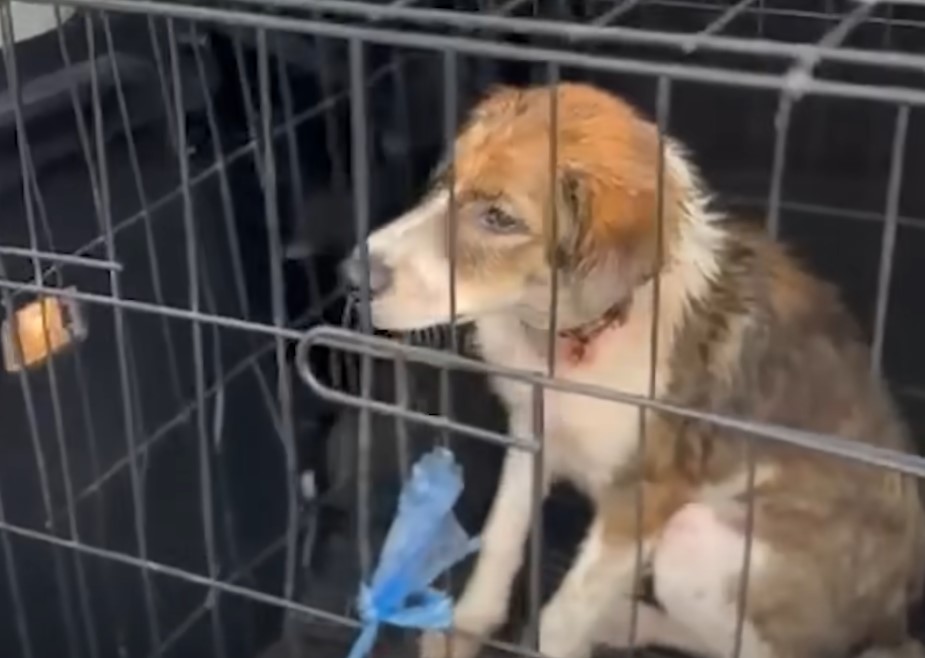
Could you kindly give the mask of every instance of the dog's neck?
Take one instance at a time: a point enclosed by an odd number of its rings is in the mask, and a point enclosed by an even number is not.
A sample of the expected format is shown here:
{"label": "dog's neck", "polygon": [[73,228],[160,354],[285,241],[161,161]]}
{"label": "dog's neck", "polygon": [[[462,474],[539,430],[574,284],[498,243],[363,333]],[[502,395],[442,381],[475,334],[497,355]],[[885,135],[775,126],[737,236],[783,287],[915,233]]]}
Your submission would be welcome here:
{"label": "dog's neck", "polygon": [[632,301],[632,296],[611,306],[600,316],[584,324],[557,332],[557,338],[565,342],[565,358],[572,364],[579,364],[584,360],[589,347],[599,336],[612,327],[622,326],[626,322]]}
{"label": "dog's neck", "polygon": [[[616,292],[611,284],[594,290],[609,291],[610,299],[599,299],[588,305],[567,311],[561,327],[555,327],[555,359],[569,366],[588,365],[598,351],[595,346],[604,341],[605,335],[620,329],[629,323],[631,313],[658,319],[658,334],[670,340],[673,331],[692,299],[699,299],[705,294],[716,269],[715,255],[725,237],[725,231],[703,219],[707,215],[703,212],[683,230],[684,246],[678,249],[673,257],[666,258],[658,272],[645,276],[628,290]],[[550,347],[550,315],[531,305],[517,313],[521,327],[539,355],[546,355]],[[638,295],[642,295],[638,308],[634,307],[633,300]],[[597,308],[586,315],[589,306]]]}
{"label": "dog's neck", "polygon": [[629,297],[612,305],[601,315],[583,324],[557,331],[557,336],[564,339],[584,344],[591,342],[607,329],[613,326],[622,326],[625,322],[633,299]]}
{"label": "dog's neck", "polygon": [[556,361],[564,366],[573,367],[591,364],[600,352],[601,344],[607,342],[610,335],[629,330],[638,319],[646,329],[633,328],[628,340],[641,340],[639,330],[650,336],[650,322],[657,322],[660,340],[669,340],[690,299],[700,294],[700,285],[690,286],[691,281],[696,279],[696,272],[683,265],[674,264],[658,273],[647,276],[627,292],[609,302],[603,301],[596,313],[582,318],[572,316],[560,327],[556,325],[554,340],[550,341],[550,326],[548,313],[543,317],[533,313],[520,316],[519,323],[527,339],[539,356],[546,356],[554,341]]}
{"label": "dog's neck", "polygon": [[[627,321],[632,303],[632,295],[628,295],[613,303],[593,318],[562,328],[554,328],[555,333],[557,358],[563,358],[569,365],[577,365],[583,361],[594,342],[610,329],[621,327]],[[537,324],[537,318],[531,318],[531,322],[521,317],[520,323],[523,329],[538,349],[548,350],[550,332],[552,323]]]}

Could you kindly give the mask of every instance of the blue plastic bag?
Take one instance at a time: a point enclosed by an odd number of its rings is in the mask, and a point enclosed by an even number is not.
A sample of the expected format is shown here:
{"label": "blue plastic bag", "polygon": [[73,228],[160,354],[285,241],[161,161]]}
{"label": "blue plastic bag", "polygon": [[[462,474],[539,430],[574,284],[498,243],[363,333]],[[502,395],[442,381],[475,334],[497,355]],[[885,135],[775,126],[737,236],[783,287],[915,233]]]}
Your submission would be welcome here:
{"label": "blue plastic bag", "polygon": [[444,448],[437,448],[422,457],[414,466],[410,480],[404,485],[397,512],[383,546],[378,563],[370,584],[361,586],[358,603],[363,629],[352,648],[348,658],[361,658],[371,651],[381,623],[408,628],[445,630],[451,626],[453,604],[449,596],[430,587],[438,576],[478,548],[478,538],[470,538],[458,522],[453,512],[454,505],[463,488],[461,470],[450,451]]}

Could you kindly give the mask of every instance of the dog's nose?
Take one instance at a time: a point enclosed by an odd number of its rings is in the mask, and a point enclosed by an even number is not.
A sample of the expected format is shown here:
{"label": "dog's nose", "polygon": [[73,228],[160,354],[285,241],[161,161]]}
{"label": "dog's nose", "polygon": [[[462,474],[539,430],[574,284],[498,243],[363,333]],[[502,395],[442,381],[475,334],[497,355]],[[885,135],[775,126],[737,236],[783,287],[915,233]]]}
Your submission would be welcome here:
{"label": "dog's nose", "polygon": [[[370,295],[375,296],[382,293],[392,284],[392,272],[390,267],[379,257],[374,254],[369,254],[369,283]],[[342,273],[347,282],[354,288],[361,288],[364,274],[363,262],[358,250],[355,250],[352,255],[345,260],[342,266]]]}

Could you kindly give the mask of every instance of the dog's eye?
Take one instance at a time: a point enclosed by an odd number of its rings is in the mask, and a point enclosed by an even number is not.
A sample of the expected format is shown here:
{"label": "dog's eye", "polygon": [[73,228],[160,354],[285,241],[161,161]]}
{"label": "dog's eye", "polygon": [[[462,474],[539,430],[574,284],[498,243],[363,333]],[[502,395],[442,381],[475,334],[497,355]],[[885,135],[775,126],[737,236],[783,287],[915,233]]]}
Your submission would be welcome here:
{"label": "dog's eye", "polygon": [[481,222],[485,228],[498,233],[509,233],[518,231],[523,227],[522,223],[516,218],[497,207],[491,207],[481,217]]}

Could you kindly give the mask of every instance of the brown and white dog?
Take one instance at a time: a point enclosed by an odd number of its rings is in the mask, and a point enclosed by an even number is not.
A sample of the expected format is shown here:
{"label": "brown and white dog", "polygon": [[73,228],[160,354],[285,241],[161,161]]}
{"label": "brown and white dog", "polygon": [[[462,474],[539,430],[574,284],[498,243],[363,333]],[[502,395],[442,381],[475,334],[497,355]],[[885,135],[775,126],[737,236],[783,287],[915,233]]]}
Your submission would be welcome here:
{"label": "brown and white dog", "polygon": [[[708,192],[680,147],[618,98],[590,86],[565,83],[553,88],[498,88],[476,107],[456,140],[451,177],[443,170],[418,206],[368,237],[373,326],[386,330],[413,330],[449,321],[449,244],[455,249],[456,308],[461,321],[474,321],[482,357],[488,362],[535,372],[546,370],[552,276],[558,279],[555,376],[647,396],[654,375],[654,395],[675,405],[829,434],[908,452],[911,443],[883,384],[870,376],[868,351],[834,290],[806,272],[762,232],[732,223],[710,209]],[[660,606],[639,609],[637,641],[725,658],[734,652],[748,504],[753,505],[753,538],[741,654],[747,658],[838,658],[863,645],[894,649],[907,648],[906,608],[919,597],[923,574],[923,512],[915,481],[906,475],[777,444],[754,442],[754,490],[747,494],[746,436],[733,430],[665,414],[647,413],[645,450],[640,449],[640,410],[629,405],[548,390],[544,396],[547,481],[565,477],[589,495],[597,513],[577,559],[540,618],[540,652],[553,658],[585,657],[595,642],[626,643],[636,552],[636,490],[643,490],[642,548]],[[530,519],[533,457],[511,449],[483,535],[483,550],[456,608],[452,651],[442,635],[424,635],[424,658],[472,658],[483,639],[505,622],[513,577],[520,567]],[[531,436],[531,390],[527,385],[497,378],[492,385],[507,407],[511,435]],[[653,330],[655,275],[658,279],[658,331]],[[356,255],[343,268],[359,284]],[[557,139],[555,173],[550,155],[552,129]],[[664,148],[663,185],[659,185],[660,148]],[[653,374],[651,341],[658,342]],[[450,241],[451,214],[457,227]]]}

